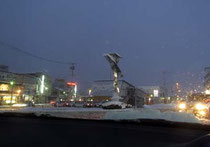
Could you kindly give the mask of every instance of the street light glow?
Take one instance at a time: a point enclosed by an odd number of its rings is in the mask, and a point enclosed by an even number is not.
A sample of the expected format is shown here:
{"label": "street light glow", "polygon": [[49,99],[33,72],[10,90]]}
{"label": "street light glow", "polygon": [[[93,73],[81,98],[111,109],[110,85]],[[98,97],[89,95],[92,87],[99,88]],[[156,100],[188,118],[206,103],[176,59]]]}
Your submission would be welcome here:
{"label": "street light glow", "polygon": [[17,93],[20,94],[21,92],[20,88],[18,91],[17,89]]}
{"label": "street light glow", "polygon": [[14,81],[12,81],[11,80],[10,85],[14,85]]}
{"label": "street light glow", "polygon": [[89,89],[89,97],[91,95],[92,91],[92,89]]}

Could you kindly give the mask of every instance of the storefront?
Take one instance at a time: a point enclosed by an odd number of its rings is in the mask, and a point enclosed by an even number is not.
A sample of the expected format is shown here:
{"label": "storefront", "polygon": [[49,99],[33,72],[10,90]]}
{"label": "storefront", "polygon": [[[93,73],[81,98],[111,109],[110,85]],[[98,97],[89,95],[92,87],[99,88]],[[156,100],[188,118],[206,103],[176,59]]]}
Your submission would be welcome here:
{"label": "storefront", "polygon": [[9,104],[13,104],[19,102],[22,96],[22,88],[19,86],[12,86],[9,84],[4,83],[0,84],[0,104],[2,105]]}

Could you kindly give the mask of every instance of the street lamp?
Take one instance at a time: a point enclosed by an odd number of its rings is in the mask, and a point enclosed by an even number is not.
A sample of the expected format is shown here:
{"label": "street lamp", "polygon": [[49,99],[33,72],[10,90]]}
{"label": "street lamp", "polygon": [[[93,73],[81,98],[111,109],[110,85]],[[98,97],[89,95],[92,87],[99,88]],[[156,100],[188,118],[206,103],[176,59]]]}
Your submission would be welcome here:
{"label": "street lamp", "polygon": [[10,81],[10,85],[13,86],[14,85],[14,81]]}
{"label": "street lamp", "polygon": [[91,90],[90,88],[88,92],[90,97],[91,97],[92,92],[92,88]]}

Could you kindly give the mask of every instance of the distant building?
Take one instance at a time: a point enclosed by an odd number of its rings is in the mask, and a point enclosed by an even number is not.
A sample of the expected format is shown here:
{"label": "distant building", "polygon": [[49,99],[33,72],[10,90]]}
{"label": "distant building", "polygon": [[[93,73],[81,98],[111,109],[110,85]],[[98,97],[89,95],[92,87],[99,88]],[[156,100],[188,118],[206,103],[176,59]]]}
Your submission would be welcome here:
{"label": "distant building", "polygon": [[52,81],[50,76],[44,73],[14,73],[7,71],[0,71],[0,100],[1,104],[12,103],[22,103],[28,101],[34,101],[37,103],[42,103],[47,102],[47,98],[51,93],[51,89]]}
{"label": "distant building", "polygon": [[163,98],[164,96],[164,91],[162,87],[160,86],[138,86],[139,89],[141,89],[146,92],[148,96],[146,100],[147,105],[148,104],[153,103],[157,103],[162,102],[163,99],[163,102],[165,98]]}
{"label": "distant building", "polygon": [[[123,99],[122,101],[128,104],[130,104],[134,106],[141,107],[142,107],[144,103],[144,99],[146,98],[146,93],[142,90],[137,88],[131,84],[124,80],[119,80],[119,85],[120,95]],[[113,80],[98,80],[93,83],[91,90],[91,94],[90,94],[94,101],[104,101],[111,100],[112,97],[114,93]]]}
{"label": "distant building", "polygon": [[51,95],[52,91],[52,77],[49,75],[43,72],[34,72],[36,73],[31,73],[23,74],[27,77],[30,77],[35,79],[37,84],[36,87],[37,87],[36,90],[36,94],[35,101],[38,103],[47,103],[48,101],[48,97]]}
{"label": "distant building", "polygon": [[17,91],[22,89],[22,86],[20,84],[16,84],[16,86],[11,85],[10,82],[17,78],[17,74],[16,76],[15,74],[10,72],[0,71],[0,104],[9,104],[12,100],[12,103],[16,103],[18,101],[19,97],[19,93]]}
{"label": "distant building", "polygon": [[9,72],[9,67],[5,65],[0,65],[0,71],[7,72]]}
{"label": "distant building", "polygon": [[63,79],[57,78],[53,83],[52,93],[51,98],[52,101],[65,101],[70,100],[70,89],[68,85],[67,87],[67,83],[65,79]]}

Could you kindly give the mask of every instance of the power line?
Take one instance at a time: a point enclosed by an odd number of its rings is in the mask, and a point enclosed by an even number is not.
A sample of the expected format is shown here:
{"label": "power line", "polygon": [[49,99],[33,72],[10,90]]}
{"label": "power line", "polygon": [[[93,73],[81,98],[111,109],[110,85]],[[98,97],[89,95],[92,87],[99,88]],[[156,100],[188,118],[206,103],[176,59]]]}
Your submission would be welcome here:
{"label": "power line", "polygon": [[19,48],[5,43],[0,41],[0,44],[4,46],[8,47],[8,49],[21,53],[34,58],[45,61],[50,62],[56,63],[59,64],[70,65],[71,63],[64,62],[55,60],[48,59],[40,56],[35,55],[29,52],[23,50]]}

